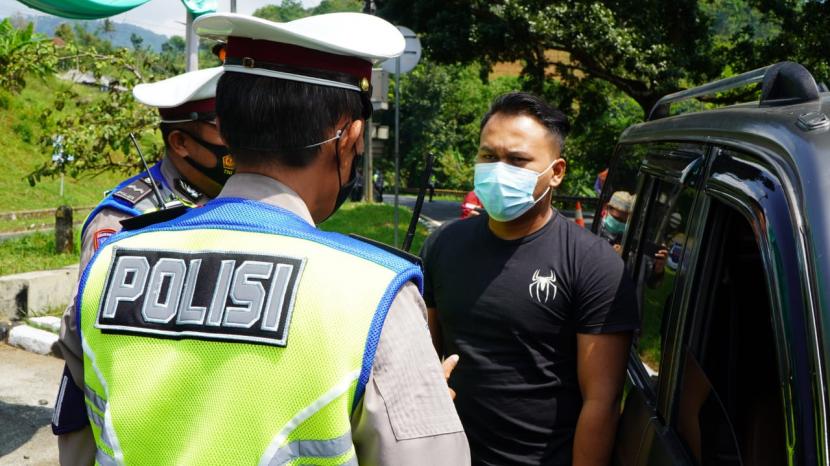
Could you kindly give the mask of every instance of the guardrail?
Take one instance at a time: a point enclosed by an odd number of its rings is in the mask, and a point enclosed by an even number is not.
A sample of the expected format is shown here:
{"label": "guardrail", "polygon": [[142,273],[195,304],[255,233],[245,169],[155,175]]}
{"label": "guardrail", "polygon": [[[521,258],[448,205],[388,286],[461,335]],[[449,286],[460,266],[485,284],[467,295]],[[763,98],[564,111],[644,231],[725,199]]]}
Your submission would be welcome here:
{"label": "guardrail", "polygon": [[[46,209],[29,210],[8,212],[0,212],[0,220],[14,220],[28,218],[35,218],[49,216],[54,216],[57,206],[56,208]],[[90,211],[96,206],[86,206],[74,207],[72,208],[73,212],[86,211]]]}

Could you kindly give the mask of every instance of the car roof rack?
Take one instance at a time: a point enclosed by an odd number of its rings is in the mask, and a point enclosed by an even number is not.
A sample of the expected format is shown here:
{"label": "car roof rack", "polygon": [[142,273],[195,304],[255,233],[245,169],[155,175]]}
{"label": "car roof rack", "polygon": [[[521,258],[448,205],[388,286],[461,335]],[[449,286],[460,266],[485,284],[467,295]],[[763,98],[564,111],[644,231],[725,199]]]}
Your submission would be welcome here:
{"label": "car roof rack", "polygon": [[661,98],[651,109],[647,121],[655,120],[669,116],[671,104],[707,95],[718,93],[760,82],[762,91],[760,106],[774,106],[787,105],[815,100],[819,98],[819,89],[815,80],[808,70],[798,63],[786,61],[706,84],[701,86],[667,95]]}

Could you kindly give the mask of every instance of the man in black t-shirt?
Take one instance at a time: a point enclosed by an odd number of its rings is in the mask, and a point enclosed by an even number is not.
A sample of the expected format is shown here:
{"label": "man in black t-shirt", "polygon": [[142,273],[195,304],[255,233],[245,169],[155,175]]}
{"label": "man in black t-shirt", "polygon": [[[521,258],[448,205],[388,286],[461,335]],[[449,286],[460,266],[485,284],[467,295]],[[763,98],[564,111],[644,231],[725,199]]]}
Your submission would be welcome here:
{"label": "man in black t-shirt", "polygon": [[626,363],[632,333],[639,325],[634,287],[624,275],[623,263],[607,242],[577,226],[551,208],[550,193],[562,182],[566,162],[559,156],[569,126],[563,114],[532,94],[512,93],[498,98],[483,119],[475,173],[475,191],[488,214],[448,223],[429,237],[422,252],[425,270],[425,297],[433,339],[440,354],[460,354],[460,360],[448,383],[457,394],[455,402],[470,443],[474,465],[537,465],[608,464],[615,435]]}

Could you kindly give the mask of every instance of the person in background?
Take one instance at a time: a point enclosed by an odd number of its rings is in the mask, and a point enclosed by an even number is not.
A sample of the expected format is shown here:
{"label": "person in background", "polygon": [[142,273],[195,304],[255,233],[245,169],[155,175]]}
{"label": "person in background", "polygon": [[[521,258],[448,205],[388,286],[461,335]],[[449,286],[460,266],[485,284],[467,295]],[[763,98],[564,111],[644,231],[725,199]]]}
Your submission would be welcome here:
{"label": "person in background", "polygon": [[616,252],[621,253],[621,245],[627,224],[634,202],[634,196],[626,191],[615,191],[605,208],[599,232],[600,236],[608,241],[613,247]]}
{"label": "person in background", "polygon": [[594,187],[595,192],[597,196],[600,196],[606,179],[608,174],[608,167],[599,172],[595,180]]}
{"label": "person in background", "polygon": [[[144,104],[158,109],[161,121],[159,127],[165,146],[165,156],[150,169],[119,183],[89,215],[82,228],[80,266],[81,273],[94,253],[112,236],[122,230],[121,221],[160,209],[159,201],[153,188],[154,182],[166,207],[181,205],[193,206],[202,204],[216,196],[234,169],[233,161],[222,141],[215,124],[215,86],[222,73],[221,66],[183,74],[158,82],[137,85],[133,90],[134,99]],[[93,461],[95,453],[92,435],[83,401],[83,367],[81,343],[76,323],[77,319],[74,301],[64,311],[59,347],[66,362],[52,423],[53,434],[57,435],[61,464],[88,464]]]}
{"label": "person in background", "polygon": [[603,240],[573,223],[551,207],[551,195],[565,177],[566,161],[561,155],[570,125],[564,115],[533,94],[509,93],[497,98],[481,121],[480,143],[475,166],[475,192],[486,210],[480,215],[444,224],[428,238],[421,252],[425,275],[424,294],[434,344],[440,355],[458,354],[460,359],[448,382],[456,394],[455,402],[470,443],[473,465],[609,465],[614,441],[632,332],[640,326],[633,283],[625,276],[621,257]]}
{"label": "person in background", "polygon": [[465,197],[461,205],[461,219],[479,215],[483,207],[480,201],[476,195],[474,191],[470,191]]}

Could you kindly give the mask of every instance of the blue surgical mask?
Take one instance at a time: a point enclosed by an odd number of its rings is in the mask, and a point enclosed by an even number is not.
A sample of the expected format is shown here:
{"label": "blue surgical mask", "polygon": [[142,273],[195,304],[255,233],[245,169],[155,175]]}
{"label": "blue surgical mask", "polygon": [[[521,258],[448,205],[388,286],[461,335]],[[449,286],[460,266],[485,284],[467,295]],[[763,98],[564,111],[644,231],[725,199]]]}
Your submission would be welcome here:
{"label": "blue surgical mask", "polygon": [[618,220],[611,215],[607,213],[603,219],[602,225],[604,229],[610,233],[616,235],[621,234],[625,231],[626,223]]}
{"label": "blue surgical mask", "polygon": [[479,163],[475,165],[474,191],[490,217],[501,222],[511,221],[519,217],[531,208],[548,193],[550,187],[540,196],[534,199],[533,194],[539,177],[552,167],[554,161],[544,170],[538,173],[532,170],[517,167],[501,162]]}

